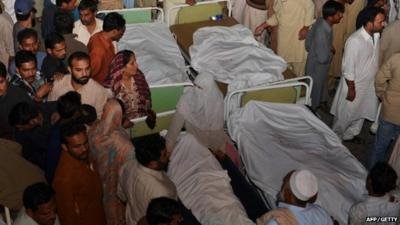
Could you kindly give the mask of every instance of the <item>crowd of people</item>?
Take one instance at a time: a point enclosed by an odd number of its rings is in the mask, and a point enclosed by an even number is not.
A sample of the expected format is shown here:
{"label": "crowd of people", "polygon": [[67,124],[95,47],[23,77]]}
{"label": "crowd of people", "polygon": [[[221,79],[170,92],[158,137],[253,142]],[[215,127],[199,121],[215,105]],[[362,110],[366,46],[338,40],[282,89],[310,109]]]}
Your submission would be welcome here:
{"label": "crowd of people", "polygon": [[[152,129],[156,126],[157,118],[153,110],[149,86],[137,62],[135,53],[129,49],[117,49],[117,43],[124,35],[126,22],[123,16],[115,12],[107,13],[103,19],[96,18],[97,9],[119,9],[125,7],[157,6],[157,1],[87,0],[45,0],[42,15],[38,16],[34,0],[0,0],[0,205],[10,208],[16,225],[103,225],[157,225],[200,224],[191,212],[180,202],[175,185],[166,174],[170,157],[176,144],[180,132],[183,128],[212,152],[231,178],[232,189],[242,203],[250,219],[260,225],[304,225],[311,224],[328,225],[338,223],[323,208],[315,203],[319,192],[318,181],[312,171],[302,168],[289,172],[284,179],[278,198],[278,208],[269,211],[255,190],[244,178],[239,169],[240,165],[237,150],[224,129],[223,96],[210,73],[200,73],[194,81],[194,86],[185,92],[177,104],[177,109],[165,138],[157,134],[132,140],[125,130],[135,125],[131,121],[136,118],[145,117],[147,126]],[[329,95],[334,96],[330,112],[334,117],[333,131],[343,140],[357,141],[365,119],[374,121],[378,113],[378,104],[382,103],[375,143],[368,163],[370,171],[366,180],[368,195],[364,201],[354,204],[349,213],[349,225],[364,224],[366,216],[398,216],[400,212],[400,197],[396,196],[397,173],[385,160],[391,145],[400,132],[400,41],[400,21],[393,15],[400,6],[399,1],[373,0],[269,0],[265,1],[247,0],[244,7],[238,9],[240,0],[236,0],[234,11],[240,11],[236,18],[254,32],[255,37],[259,39],[285,60],[296,76],[310,75],[314,80],[311,109],[316,113],[326,106]],[[192,0],[186,0],[189,5],[197,4]]]}

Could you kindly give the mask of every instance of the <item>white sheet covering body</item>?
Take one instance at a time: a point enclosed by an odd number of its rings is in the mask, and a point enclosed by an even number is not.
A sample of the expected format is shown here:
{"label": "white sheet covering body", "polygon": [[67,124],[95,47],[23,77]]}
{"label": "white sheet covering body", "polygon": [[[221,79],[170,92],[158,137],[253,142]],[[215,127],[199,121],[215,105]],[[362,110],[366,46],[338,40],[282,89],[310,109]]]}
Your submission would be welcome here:
{"label": "white sheet covering body", "polygon": [[126,30],[124,35],[118,43],[118,49],[123,50],[125,49],[134,51],[136,56],[138,65],[140,69],[144,74],[149,85],[177,83],[190,81],[189,80],[185,72],[186,66],[178,46],[167,26],[163,23],[155,22],[156,23],[134,24],[126,25]]}
{"label": "white sheet covering body", "polygon": [[267,103],[251,101],[245,107],[233,113],[228,122],[231,136],[237,143],[245,167],[251,180],[269,197],[275,197],[280,190],[283,178],[289,171],[301,168],[309,169],[317,176],[319,187],[317,203],[329,212],[342,225],[347,224],[348,213],[351,206],[356,202],[363,200],[367,194],[365,183],[367,172],[357,159],[342,145],[340,140],[335,133],[316,117],[304,106],[289,104]]}
{"label": "white sheet covering body", "polygon": [[241,203],[234,194],[230,183],[230,179],[226,171],[222,169],[218,162],[208,149],[199,144],[195,138],[190,133],[185,133],[180,136],[171,156],[168,170],[168,174],[171,179],[176,185],[179,197],[185,206],[191,210],[194,215],[202,225],[255,225],[248,217]]}
{"label": "white sheet covering body", "polygon": [[228,91],[239,90],[237,89],[252,87],[283,79],[282,72],[286,70],[287,66],[286,62],[280,57],[273,53],[273,51],[256,41],[251,31],[242,25],[239,24],[231,27],[225,27],[219,26],[202,28],[196,31],[193,36],[193,44],[190,48],[191,64],[194,69],[200,72],[208,72],[212,74],[217,81],[229,84]]}

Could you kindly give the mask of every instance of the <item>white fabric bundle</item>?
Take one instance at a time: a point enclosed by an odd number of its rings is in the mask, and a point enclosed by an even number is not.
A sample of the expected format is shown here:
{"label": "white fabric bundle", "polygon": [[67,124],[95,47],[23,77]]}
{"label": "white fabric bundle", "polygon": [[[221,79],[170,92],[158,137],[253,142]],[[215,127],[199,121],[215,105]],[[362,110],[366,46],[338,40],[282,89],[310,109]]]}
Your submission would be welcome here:
{"label": "white fabric bundle", "polygon": [[186,89],[179,102],[177,106],[177,111],[183,115],[186,120],[198,128],[205,131],[210,130],[216,130],[223,129],[224,117],[224,101],[222,93],[219,90],[213,78],[210,74],[206,73],[200,73],[196,78],[194,82],[194,86]]}
{"label": "white fabric bundle", "polygon": [[168,170],[168,175],[175,184],[177,188],[179,198],[187,208],[191,210],[194,215],[202,225],[255,225],[247,216],[241,203],[234,194],[230,183],[230,179],[226,171],[222,169],[215,157],[190,134],[186,133],[181,135],[172,153]]}
{"label": "white fabric bundle", "polygon": [[121,50],[126,50],[125,49],[134,51],[136,56],[137,62],[140,69],[144,74],[149,85],[178,83],[183,82],[188,82],[189,80],[185,72],[186,68],[184,60],[176,42],[166,25],[161,23],[148,23],[144,24],[130,24],[126,26],[126,30],[122,38],[118,43],[118,49]]}
{"label": "white fabric bundle", "polygon": [[286,70],[287,66],[286,62],[280,57],[274,54],[272,50],[267,48],[255,40],[251,31],[242,25],[236,25],[231,27],[205,27],[196,31],[193,36],[193,44],[190,48],[191,64],[196,71],[203,72],[208,72],[212,74],[215,80],[229,84],[228,91],[232,91],[238,89],[252,87],[283,79],[282,72]]}

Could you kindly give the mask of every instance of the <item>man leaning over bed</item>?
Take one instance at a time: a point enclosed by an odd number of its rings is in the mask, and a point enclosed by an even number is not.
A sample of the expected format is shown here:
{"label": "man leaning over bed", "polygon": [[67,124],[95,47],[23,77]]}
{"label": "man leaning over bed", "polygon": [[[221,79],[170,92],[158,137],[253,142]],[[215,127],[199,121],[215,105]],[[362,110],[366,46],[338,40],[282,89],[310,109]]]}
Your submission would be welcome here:
{"label": "man leaning over bed", "polygon": [[267,213],[257,220],[257,225],[332,225],[334,222],[327,212],[321,207],[313,203],[315,201],[318,191],[318,187],[317,178],[308,170],[303,169],[289,172],[284,178],[278,198],[279,198],[278,208]]}

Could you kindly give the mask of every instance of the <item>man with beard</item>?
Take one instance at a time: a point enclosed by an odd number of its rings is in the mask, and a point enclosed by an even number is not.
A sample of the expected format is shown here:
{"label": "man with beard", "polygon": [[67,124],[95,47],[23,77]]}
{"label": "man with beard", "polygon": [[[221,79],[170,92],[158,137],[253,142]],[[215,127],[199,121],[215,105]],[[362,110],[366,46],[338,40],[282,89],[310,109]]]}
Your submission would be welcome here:
{"label": "man with beard", "polygon": [[66,225],[106,225],[105,216],[102,201],[102,185],[99,175],[94,167],[94,163],[89,158],[89,149],[88,138],[86,128],[83,124],[70,124],[65,126],[61,129],[62,143],[62,153],[56,171],[54,178],[53,185],[55,192],[56,203],[61,224]]}
{"label": "man with beard", "polygon": [[50,82],[54,80],[54,76],[62,76],[68,73],[67,66],[63,63],[66,56],[66,45],[65,40],[60,34],[56,33],[52,33],[46,38],[45,43],[47,55],[43,62],[41,70],[42,76],[45,80],[50,81]]}
{"label": "man with beard", "polygon": [[[65,40],[65,43],[67,47],[66,52],[66,59],[70,57],[69,56],[75,52],[79,51],[83,52],[88,53],[88,51],[86,45],[75,39],[76,35],[73,32],[74,25],[74,21],[72,17],[69,13],[63,12],[57,12],[55,15],[55,29],[56,33],[62,35]],[[66,65],[67,64],[67,60],[65,60]]]}
{"label": "man with beard", "polygon": [[91,0],[82,0],[79,5],[78,7],[80,20],[76,21],[74,25],[73,33],[77,35],[76,39],[86,45],[88,44],[90,37],[99,32],[102,31],[103,21],[97,18],[96,19],[97,7],[97,3]]}
{"label": "man with beard", "polygon": [[362,21],[363,26],[351,35],[346,42],[344,52],[342,70],[343,74],[332,104],[331,113],[335,116],[332,130],[343,140],[347,140],[360,143],[362,140],[356,135],[359,135],[363,126],[364,120],[367,119],[371,121],[375,120],[378,108],[378,99],[375,93],[374,83],[376,74],[378,70],[379,46],[379,32],[384,28],[385,17],[383,9],[374,7],[370,7],[363,11],[364,16]]}
{"label": "man with beard", "polygon": [[157,134],[158,135],[149,136],[143,139],[141,143],[135,145],[136,160],[132,160],[127,162],[121,167],[119,177],[118,194],[121,200],[126,203],[126,224],[136,225],[141,218],[146,215],[146,210],[151,200],[160,197],[167,197],[177,199],[176,187],[168,177],[165,172],[167,168],[169,160],[169,154],[166,149],[165,140]]}
{"label": "man with beard", "polygon": [[278,208],[270,211],[257,220],[257,224],[273,225],[282,224],[291,225],[295,224],[302,225],[310,225],[314,224],[325,225],[332,225],[334,221],[324,209],[318,205],[313,203],[314,202],[318,192],[318,184],[317,179],[313,173],[305,169],[295,170],[288,173],[284,178],[278,198],[279,199]]}
{"label": "man with beard", "polygon": [[68,69],[71,75],[66,75],[60,80],[54,82],[54,86],[48,97],[48,101],[55,101],[61,96],[70,91],[76,91],[81,95],[83,104],[87,104],[95,107],[98,118],[101,118],[103,108],[107,100],[112,94],[91,78],[91,74],[90,59],[86,53],[82,52],[75,52],[69,57],[68,62]]}
{"label": "man with beard", "polygon": [[17,52],[15,59],[16,70],[16,74],[12,78],[10,82],[12,86],[18,87],[19,88],[34,100],[37,102],[42,102],[47,95],[50,91],[52,87],[52,83],[45,83],[45,82],[40,75],[37,70],[37,63],[35,55],[29,51],[22,50],[22,51]]}

